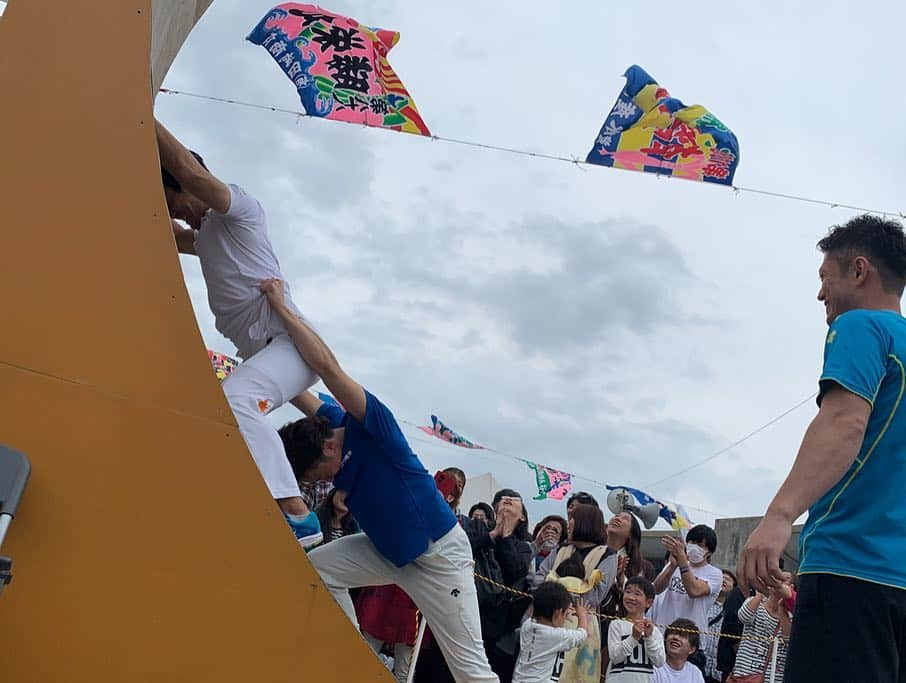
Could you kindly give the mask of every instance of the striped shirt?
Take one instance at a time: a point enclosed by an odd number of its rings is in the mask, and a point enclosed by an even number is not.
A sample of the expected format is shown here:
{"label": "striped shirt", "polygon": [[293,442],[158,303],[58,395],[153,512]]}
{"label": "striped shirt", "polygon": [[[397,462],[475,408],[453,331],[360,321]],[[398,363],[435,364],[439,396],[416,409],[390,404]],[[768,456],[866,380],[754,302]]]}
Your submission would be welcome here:
{"label": "striped shirt", "polygon": [[[717,669],[717,653],[719,640],[718,636],[707,635],[703,634],[701,637],[701,649],[706,658],[705,675],[718,681],[722,679],[722,675]],[[708,632],[716,633],[720,631],[723,620],[723,602],[715,602],[709,608],[707,614]]]}
{"label": "striped shirt", "polygon": [[[765,672],[769,671],[772,643],[766,640],[748,640],[747,637],[772,638],[778,631],[779,622],[767,610],[763,602],[759,604],[756,611],[750,610],[750,604],[754,598],[750,598],[743,604],[738,613],[740,621],[744,624],[743,639],[740,643],[733,672],[736,676],[743,676]],[[781,638],[777,655],[776,682],[781,683],[783,676],[787,649],[786,642]]]}

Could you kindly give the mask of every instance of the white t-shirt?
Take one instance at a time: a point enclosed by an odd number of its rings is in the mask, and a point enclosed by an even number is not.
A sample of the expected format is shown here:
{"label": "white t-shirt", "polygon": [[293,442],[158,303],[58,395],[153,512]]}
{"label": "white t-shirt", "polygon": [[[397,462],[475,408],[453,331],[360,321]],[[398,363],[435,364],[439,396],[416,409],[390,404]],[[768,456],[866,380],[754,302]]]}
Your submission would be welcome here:
{"label": "white t-shirt", "polygon": [[649,618],[661,627],[669,626],[676,618],[686,618],[694,622],[700,631],[707,631],[707,611],[716,599],[721,589],[723,575],[721,570],[707,563],[699,567],[690,567],[691,572],[699,579],[708,583],[710,587],[710,594],[699,598],[689,598],[682,581],[682,577],[679,567],[674,571],[664,592],[657,595],[649,613]]}
{"label": "white t-shirt", "polygon": [[704,683],[704,679],[702,673],[697,667],[687,661],[681,670],[675,670],[665,663],[662,667],[655,668],[654,673],[654,683]]}
{"label": "white t-shirt", "polygon": [[[267,278],[284,278],[268,237],[265,213],[257,200],[235,185],[229,185],[231,200],[227,213],[221,214],[209,210],[202,220],[200,229],[196,234],[195,245],[208,291],[209,305],[214,316],[216,328],[236,345],[240,356],[246,359],[264,347],[268,338],[286,331],[278,316],[273,313],[264,295],[260,292],[259,283]],[[287,306],[298,314],[285,283],[284,287]]]}
{"label": "white t-shirt", "polygon": [[633,623],[623,620],[614,620],[609,624],[607,641],[609,660],[606,676],[606,683],[651,683],[654,669],[665,664],[665,648],[663,634],[655,627],[651,636],[643,637],[641,641],[635,639],[632,634]]}
{"label": "white t-shirt", "polygon": [[559,680],[560,670],[562,660],[559,655],[582,644],[587,639],[587,632],[583,629],[570,629],[553,627],[538,623],[533,619],[526,619],[520,630],[520,650],[512,679],[513,683],[546,683]]}

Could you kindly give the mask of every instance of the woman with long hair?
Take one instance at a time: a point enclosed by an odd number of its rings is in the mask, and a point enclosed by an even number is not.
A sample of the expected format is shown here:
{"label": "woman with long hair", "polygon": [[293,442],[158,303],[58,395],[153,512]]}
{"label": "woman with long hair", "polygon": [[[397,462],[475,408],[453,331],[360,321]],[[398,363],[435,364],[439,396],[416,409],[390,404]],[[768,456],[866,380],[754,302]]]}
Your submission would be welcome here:
{"label": "woman with long hair", "polygon": [[634,515],[627,511],[623,511],[611,518],[606,527],[607,546],[617,555],[617,575],[614,584],[602,602],[602,615],[625,617],[622,601],[622,590],[628,578],[640,575],[642,571],[641,542],[642,535],[640,526]]}
{"label": "woman with long hair", "polygon": [[[558,567],[568,560],[572,562],[581,561],[584,570],[582,598],[588,602],[594,611],[598,611],[600,603],[608,593],[616,578],[617,570],[617,553],[608,547],[603,514],[598,507],[586,504],[576,504],[568,520],[568,542],[556,552],[549,554],[533,577],[533,588],[537,588],[546,580],[558,580]],[[599,683],[601,667],[601,636],[598,619],[589,619],[588,637],[582,646],[565,654],[560,679],[560,683]]]}

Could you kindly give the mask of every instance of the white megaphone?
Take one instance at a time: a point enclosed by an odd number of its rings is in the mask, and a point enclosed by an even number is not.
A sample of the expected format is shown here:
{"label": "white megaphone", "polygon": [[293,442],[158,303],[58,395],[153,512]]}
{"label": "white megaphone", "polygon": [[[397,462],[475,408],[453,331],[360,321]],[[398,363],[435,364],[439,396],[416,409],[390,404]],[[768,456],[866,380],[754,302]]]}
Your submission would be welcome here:
{"label": "white megaphone", "polygon": [[609,492],[606,502],[609,510],[614,514],[618,514],[624,511],[629,511],[640,519],[646,529],[651,529],[656,523],[660,515],[661,505],[655,502],[642,506],[634,505],[634,498],[629,492],[624,489],[615,489]]}

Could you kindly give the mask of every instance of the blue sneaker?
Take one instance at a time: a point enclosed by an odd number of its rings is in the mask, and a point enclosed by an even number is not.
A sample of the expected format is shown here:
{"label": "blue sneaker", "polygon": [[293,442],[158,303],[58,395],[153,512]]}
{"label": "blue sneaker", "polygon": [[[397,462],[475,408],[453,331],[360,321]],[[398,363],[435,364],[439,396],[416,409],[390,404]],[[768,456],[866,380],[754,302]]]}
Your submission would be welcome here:
{"label": "blue sneaker", "polygon": [[306,550],[308,550],[320,544],[323,540],[323,536],[318,518],[312,510],[307,515],[303,516],[295,515],[284,513],[285,518],[301,546]]}

